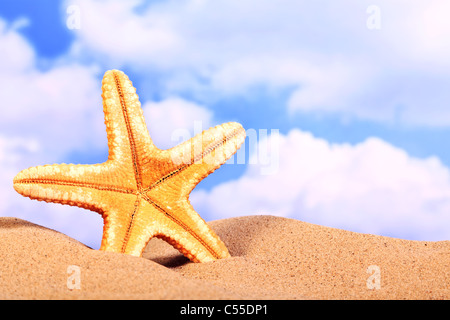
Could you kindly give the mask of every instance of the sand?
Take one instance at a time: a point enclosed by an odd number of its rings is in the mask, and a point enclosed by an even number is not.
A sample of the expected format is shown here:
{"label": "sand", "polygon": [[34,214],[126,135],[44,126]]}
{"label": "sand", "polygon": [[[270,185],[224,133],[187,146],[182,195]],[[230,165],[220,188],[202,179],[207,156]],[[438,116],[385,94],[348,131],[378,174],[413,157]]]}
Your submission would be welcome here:
{"label": "sand", "polygon": [[345,299],[450,299],[450,241],[433,242],[404,240],[374,235],[356,233],[302,222],[297,220],[270,216],[247,216],[208,222],[229,248],[232,258],[206,263],[192,263],[162,240],[152,239],[146,249],[142,258],[94,250],[59,232],[16,218],[0,218],[0,299]]}

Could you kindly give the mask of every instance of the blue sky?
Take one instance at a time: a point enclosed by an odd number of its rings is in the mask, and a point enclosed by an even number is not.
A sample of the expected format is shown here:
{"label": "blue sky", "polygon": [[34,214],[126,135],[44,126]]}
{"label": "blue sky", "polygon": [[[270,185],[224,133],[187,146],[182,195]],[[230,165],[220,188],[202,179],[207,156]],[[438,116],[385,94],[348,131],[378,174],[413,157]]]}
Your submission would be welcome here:
{"label": "blue sky", "polygon": [[[255,1],[189,0],[183,1],[93,1],[7,0],[0,3],[0,77],[3,118],[0,122],[0,171],[2,198],[0,215],[20,217],[66,233],[93,247],[98,246],[101,235],[101,218],[86,210],[28,200],[15,193],[10,182],[15,174],[26,167],[51,163],[95,163],[105,161],[108,153],[100,93],[102,74],[109,69],[120,69],[126,72],[137,88],[151,135],[157,145],[166,148],[177,143],[170,136],[178,129],[192,130],[200,120],[204,129],[223,122],[238,121],[251,133],[256,132],[256,139],[247,139],[245,164],[226,164],[202,182],[191,195],[192,205],[206,221],[250,214],[272,214],[354,231],[418,240],[444,240],[450,237],[450,153],[446,145],[450,137],[450,61],[450,24],[447,18],[450,6],[445,0],[424,1]],[[267,131],[268,137],[259,134]]]}

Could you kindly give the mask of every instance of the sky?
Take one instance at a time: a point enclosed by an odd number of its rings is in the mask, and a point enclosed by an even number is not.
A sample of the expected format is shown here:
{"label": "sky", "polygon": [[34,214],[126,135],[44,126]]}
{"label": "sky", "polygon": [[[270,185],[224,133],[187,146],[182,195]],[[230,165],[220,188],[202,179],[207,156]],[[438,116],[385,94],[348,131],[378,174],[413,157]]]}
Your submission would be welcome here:
{"label": "sky", "polygon": [[443,0],[341,0],[278,0],[180,0],[121,0],[39,0],[3,0],[0,4],[0,216],[18,217],[64,233],[94,248],[100,246],[103,224],[100,215],[80,208],[33,201],[16,193],[12,186],[13,177],[21,170],[32,166],[57,163],[93,164],[106,161],[108,152],[101,97],[101,80],[106,70],[122,69],[133,82],[141,101],[149,132],[158,148],[166,149],[214,125],[231,121],[240,122],[248,132],[245,144],[232,159],[201,182],[191,194],[190,201],[197,212],[207,221],[247,215],[268,214],[352,231],[413,240],[437,241],[450,239],[450,109],[450,2]]}

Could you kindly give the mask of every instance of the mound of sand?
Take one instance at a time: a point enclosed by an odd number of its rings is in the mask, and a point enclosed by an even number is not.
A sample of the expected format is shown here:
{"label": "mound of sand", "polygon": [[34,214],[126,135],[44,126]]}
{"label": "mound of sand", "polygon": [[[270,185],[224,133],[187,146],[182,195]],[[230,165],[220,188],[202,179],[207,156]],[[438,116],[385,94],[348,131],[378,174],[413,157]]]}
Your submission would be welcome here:
{"label": "mound of sand", "polygon": [[16,218],[0,218],[0,299],[450,299],[450,241],[430,242],[404,240],[380,236],[357,233],[315,225],[291,219],[268,216],[249,216],[215,221],[209,223],[228,247],[232,257],[207,263],[192,263],[169,245],[158,239],[151,239],[142,258],[94,250],[63,234]]}

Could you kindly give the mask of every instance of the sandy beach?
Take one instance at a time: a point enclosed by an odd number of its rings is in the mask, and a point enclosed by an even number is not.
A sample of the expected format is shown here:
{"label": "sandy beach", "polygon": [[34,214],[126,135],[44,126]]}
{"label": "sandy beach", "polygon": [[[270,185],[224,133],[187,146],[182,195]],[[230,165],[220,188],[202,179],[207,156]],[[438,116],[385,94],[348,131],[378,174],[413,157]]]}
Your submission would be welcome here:
{"label": "sandy beach", "polygon": [[162,240],[151,239],[142,258],[94,250],[59,232],[16,218],[0,218],[0,299],[450,299],[450,241],[429,242],[405,240],[353,232],[321,226],[290,219],[271,216],[246,216],[208,222],[228,247],[232,257],[207,263],[193,263]]}

